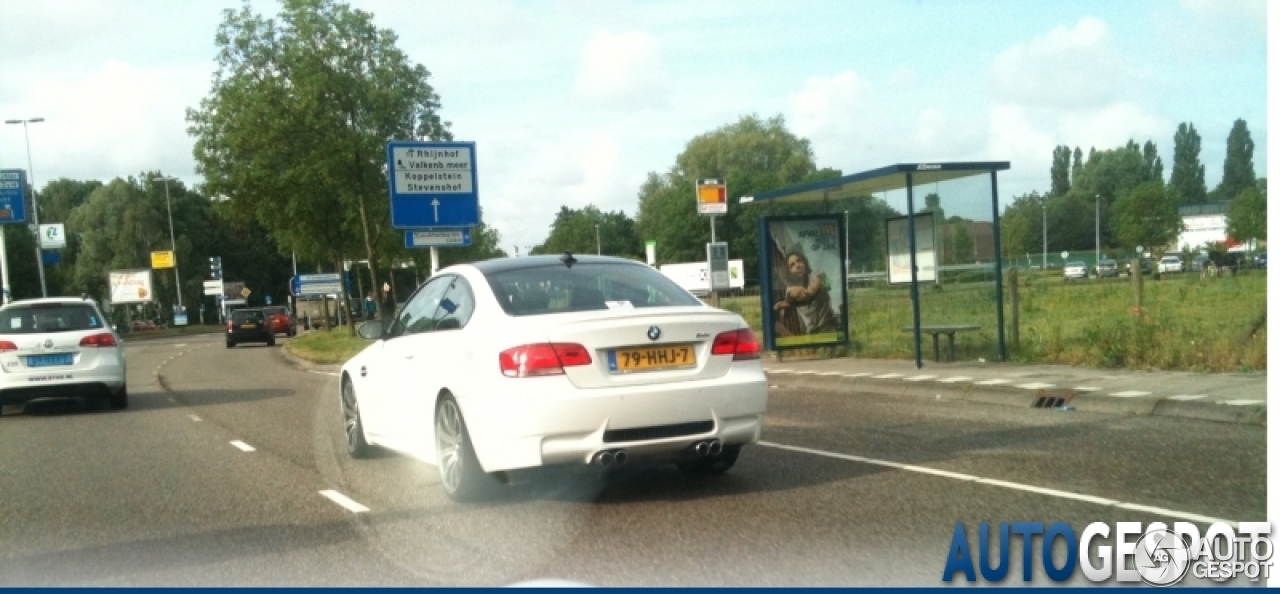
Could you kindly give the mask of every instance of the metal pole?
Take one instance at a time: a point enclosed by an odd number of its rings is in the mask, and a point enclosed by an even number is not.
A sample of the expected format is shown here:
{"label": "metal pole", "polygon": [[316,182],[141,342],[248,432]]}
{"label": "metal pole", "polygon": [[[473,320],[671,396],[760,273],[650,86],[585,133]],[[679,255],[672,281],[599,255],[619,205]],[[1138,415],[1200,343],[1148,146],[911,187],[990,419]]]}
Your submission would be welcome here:
{"label": "metal pole", "polygon": [[177,302],[180,310],[183,305],[181,291],[180,277],[178,261],[176,253],[176,242],[172,217],[171,203],[169,189],[169,182],[170,178],[166,177],[164,180],[169,227],[171,238],[171,250],[173,254],[175,275],[175,286],[177,293]]}
{"label": "metal pole", "polygon": [[431,274],[434,275],[439,269],[439,261],[438,248],[435,246],[430,247],[431,265]]}
{"label": "metal pole", "polygon": [[1098,263],[1100,259],[1100,210],[1099,205],[1100,195],[1095,194],[1095,274],[1098,269]]}
{"label": "metal pole", "polygon": [[[849,244],[848,221],[849,212],[845,209],[844,213],[845,217],[845,260],[846,274],[848,273],[848,269],[851,265],[849,253]],[[846,285],[848,281],[846,277]]]}
{"label": "metal pole", "polygon": [[41,238],[39,234],[39,218],[36,194],[36,187],[29,139],[28,122],[41,122],[44,118],[33,118],[22,121],[27,150],[28,162],[28,180],[31,185],[33,218],[37,233],[36,250],[36,259],[38,267],[42,298],[47,296],[47,292],[43,259],[43,251],[40,245]]}
{"label": "metal pole", "polygon": [[711,239],[711,243],[716,243],[715,228],[715,223],[716,215],[710,215],[710,223]]}
{"label": "metal pole", "polygon": [[3,303],[8,304],[11,300],[11,293],[9,279],[9,269],[7,257],[7,248],[5,242],[5,225],[0,225],[0,283],[3,289]]}
{"label": "metal pole", "polygon": [[597,244],[597,255],[600,256],[601,254],[601,241],[600,236],[599,225],[596,223],[595,228]]}
{"label": "metal pole", "polygon": [[916,362],[917,369],[922,368],[922,342],[920,324],[920,310],[917,272],[917,248],[915,226],[915,215],[914,211],[912,177],[911,173],[906,173],[906,181],[908,216],[908,240],[910,253],[911,273],[911,291]]}
{"label": "metal pole", "polygon": [[[997,320],[998,329],[997,334],[999,360],[1004,363],[1007,359],[1007,352],[1006,348],[1003,285],[1003,265],[997,185],[997,179],[996,170],[990,171],[992,198],[994,255],[995,265]],[[1016,308],[1016,290],[1015,288],[1014,304],[1015,310],[1013,314],[1016,326],[1017,315]],[[1013,279],[1016,284],[1016,273]]]}
{"label": "metal pole", "polygon": [[1047,204],[1048,198],[1047,194],[1042,202],[1042,232],[1043,236],[1042,257],[1042,271],[1047,271]]}

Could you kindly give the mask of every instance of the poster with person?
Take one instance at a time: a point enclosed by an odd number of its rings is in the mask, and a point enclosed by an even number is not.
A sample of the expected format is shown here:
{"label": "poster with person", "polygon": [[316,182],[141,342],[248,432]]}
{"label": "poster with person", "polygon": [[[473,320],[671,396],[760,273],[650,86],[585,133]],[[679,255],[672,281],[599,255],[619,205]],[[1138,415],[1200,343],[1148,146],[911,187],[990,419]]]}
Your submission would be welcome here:
{"label": "poster with person", "polygon": [[764,334],[771,350],[846,344],[848,323],[843,220],[837,214],[793,217],[771,217],[763,220],[761,226],[761,265],[763,322],[766,326]]}

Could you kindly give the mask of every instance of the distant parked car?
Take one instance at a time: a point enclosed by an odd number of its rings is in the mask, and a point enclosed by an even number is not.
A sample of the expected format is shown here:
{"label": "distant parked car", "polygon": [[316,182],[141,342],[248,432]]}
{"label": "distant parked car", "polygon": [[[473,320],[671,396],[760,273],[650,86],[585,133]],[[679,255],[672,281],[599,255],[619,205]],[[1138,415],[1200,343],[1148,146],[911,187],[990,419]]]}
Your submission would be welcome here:
{"label": "distant parked car", "polygon": [[1180,255],[1172,254],[1168,254],[1161,258],[1158,269],[1160,273],[1166,273],[1183,272],[1183,263]]}
{"label": "distant parked car", "polygon": [[1084,262],[1080,261],[1071,261],[1066,264],[1064,268],[1064,280],[1068,281],[1080,279],[1087,279],[1088,275],[1088,269]]}
{"label": "distant parked car", "polygon": [[[1139,263],[1140,269],[1140,273],[1144,275],[1152,274],[1156,267],[1154,260],[1150,258],[1142,258]],[[1135,273],[1132,267],[1132,263],[1129,263],[1127,269],[1131,276]]]}
{"label": "distant parked car", "polygon": [[1256,267],[1262,269],[1266,269],[1267,252],[1260,252],[1255,258],[1255,263]]}
{"label": "distant parked car", "polygon": [[1099,260],[1095,269],[1095,275],[1100,278],[1111,277],[1119,277],[1119,268],[1118,263],[1114,260],[1105,258]]}
{"label": "distant parked car", "polygon": [[268,306],[263,308],[263,312],[268,318],[273,333],[278,334],[284,334],[287,336],[292,337],[296,335],[296,318],[292,313],[287,306]]}
{"label": "distant parked car", "polygon": [[1207,255],[1200,254],[1193,257],[1191,264],[1191,272],[1201,272],[1211,262]]}

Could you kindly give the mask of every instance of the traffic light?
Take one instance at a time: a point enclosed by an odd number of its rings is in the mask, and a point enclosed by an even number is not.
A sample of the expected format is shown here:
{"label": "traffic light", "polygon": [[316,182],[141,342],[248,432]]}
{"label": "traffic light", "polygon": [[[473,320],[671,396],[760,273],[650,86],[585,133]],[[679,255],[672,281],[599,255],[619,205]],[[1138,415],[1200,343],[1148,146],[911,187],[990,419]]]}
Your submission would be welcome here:
{"label": "traffic light", "polygon": [[209,257],[210,269],[210,280],[223,280],[221,258],[219,257]]}

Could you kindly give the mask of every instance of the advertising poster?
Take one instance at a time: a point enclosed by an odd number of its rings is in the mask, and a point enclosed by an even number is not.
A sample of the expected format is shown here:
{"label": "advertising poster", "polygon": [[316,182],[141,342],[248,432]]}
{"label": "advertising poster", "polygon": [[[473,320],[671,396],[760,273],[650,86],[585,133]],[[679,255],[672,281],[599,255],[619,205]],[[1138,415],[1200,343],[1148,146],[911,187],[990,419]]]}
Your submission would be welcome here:
{"label": "advertising poster", "polygon": [[761,236],[762,319],[766,341],[771,350],[840,345],[847,344],[847,296],[844,265],[844,230],[842,217],[837,214],[795,217],[772,217],[761,220]]}
{"label": "advertising poster", "polygon": [[[888,283],[892,285],[912,283],[911,269],[909,221],[906,216],[886,219],[886,232],[888,267]],[[934,242],[935,232],[935,222],[932,213],[915,214],[917,283],[934,282],[936,278],[936,258]]]}
{"label": "advertising poster", "polygon": [[113,305],[124,304],[147,303],[153,301],[153,295],[151,270],[141,269],[142,270],[109,271],[108,284],[110,295],[110,301]]}

